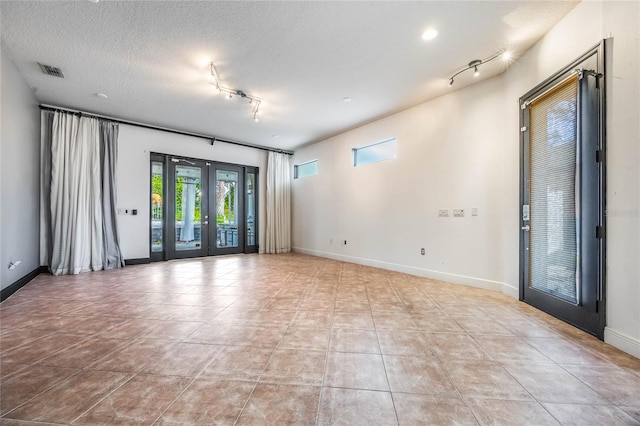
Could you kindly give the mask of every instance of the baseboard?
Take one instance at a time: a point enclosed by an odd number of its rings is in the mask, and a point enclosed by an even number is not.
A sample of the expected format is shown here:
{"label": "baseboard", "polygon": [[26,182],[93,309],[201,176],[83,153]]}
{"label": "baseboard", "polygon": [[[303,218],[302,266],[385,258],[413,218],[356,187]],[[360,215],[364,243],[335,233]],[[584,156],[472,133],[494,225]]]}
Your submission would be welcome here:
{"label": "baseboard", "polygon": [[506,283],[502,283],[502,293],[503,293],[514,298],[515,299],[519,299],[519,288],[510,285]]}
{"label": "baseboard", "polygon": [[609,344],[637,358],[640,358],[640,340],[630,336],[626,334],[613,329],[609,327],[605,327],[604,336],[604,341]]}
{"label": "baseboard", "polygon": [[125,266],[132,265],[144,264],[148,264],[152,262],[151,261],[150,258],[135,258],[133,259],[125,259]]}
{"label": "baseboard", "polygon": [[501,282],[479,278],[427,269],[370,259],[343,255],[298,247],[293,247],[293,251],[295,252],[342,261],[380,268],[443,281],[458,284],[491,290],[504,293],[518,299],[518,289],[507,284]]}
{"label": "baseboard", "polygon": [[41,273],[41,267],[38,267],[29,273],[0,291],[0,302],[4,301],[10,296],[16,292],[21,288],[27,284],[37,276]]}

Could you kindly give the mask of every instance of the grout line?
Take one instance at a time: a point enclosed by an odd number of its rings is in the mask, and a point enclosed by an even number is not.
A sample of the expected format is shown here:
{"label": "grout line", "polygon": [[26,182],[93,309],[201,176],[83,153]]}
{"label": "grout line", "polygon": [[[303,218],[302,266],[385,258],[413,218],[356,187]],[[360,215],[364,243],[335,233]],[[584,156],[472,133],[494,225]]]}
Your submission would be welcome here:
{"label": "grout line", "polygon": [[[333,324],[335,309],[335,304],[337,297],[337,291],[334,291],[333,302],[333,309],[331,312],[331,318],[328,329],[329,329],[329,342],[325,354],[324,365],[321,384],[320,388],[320,392],[318,400],[318,405],[316,415],[315,424],[317,425],[319,421],[323,398],[325,386],[325,379],[327,372],[328,364],[328,360],[333,339]],[[340,267],[338,274],[338,286],[341,280],[342,265]]]}
{"label": "grout line", "polygon": [[[69,424],[72,424],[84,415],[90,411],[104,400],[114,393],[126,384],[128,383],[135,377],[141,373],[133,373],[129,378],[125,380],[119,385],[115,387],[112,391],[107,393],[94,404],[87,409],[78,416],[72,420]],[[126,373],[122,373],[120,374],[124,374]]]}
{"label": "grout line", "polygon": [[[386,363],[383,355],[379,337],[378,332],[378,328],[374,321],[374,332],[376,336],[376,339],[378,343],[378,348],[380,351],[380,359],[381,359],[388,387],[388,393],[391,398],[394,414],[396,420],[396,424],[399,424],[399,420],[396,405],[394,397],[393,399],[393,394],[388,375]],[[365,286],[366,295],[370,305],[371,300],[369,292],[370,292],[369,287]],[[389,284],[388,278],[386,283]]]}

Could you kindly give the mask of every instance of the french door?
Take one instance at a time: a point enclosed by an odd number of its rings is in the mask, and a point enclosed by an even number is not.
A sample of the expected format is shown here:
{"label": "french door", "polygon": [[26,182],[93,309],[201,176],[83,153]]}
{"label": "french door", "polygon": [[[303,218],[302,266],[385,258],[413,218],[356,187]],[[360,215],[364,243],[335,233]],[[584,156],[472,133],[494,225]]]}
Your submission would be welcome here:
{"label": "french door", "polygon": [[151,154],[151,219],[150,244],[151,260],[165,260],[214,255],[258,252],[256,215],[257,211],[257,184],[258,172],[257,168],[161,154]]}
{"label": "french door", "polygon": [[521,98],[521,182],[520,299],[542,310],[601,338],[604,332],[604,148],[603,127],[604,109],[603,46],[598,46],[574,63]]}
{"label": "french door", "polygon": [[211,228],[210,239],[215,244],[210,244],[211,254],[228,254],[244,252],[245,237],[244,192],[244,173],[241,167],[226,165],[215,165],[210,172],[210,183],[215,199],[211,204],[215,224]]}

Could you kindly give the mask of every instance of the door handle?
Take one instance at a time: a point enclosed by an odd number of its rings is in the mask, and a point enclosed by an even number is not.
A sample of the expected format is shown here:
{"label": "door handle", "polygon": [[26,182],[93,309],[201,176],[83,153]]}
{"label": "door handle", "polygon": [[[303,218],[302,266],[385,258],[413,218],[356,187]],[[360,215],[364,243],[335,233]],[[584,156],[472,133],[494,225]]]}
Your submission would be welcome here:
{"label": "door handle", "polygon": [[525,225],[524,227],[523,225],[521,229],[525,231],[530,231],[530,225]]}
{"label": "door handle", "polygon": [[208,225],[209,221],[208,223],[208,220],[207,220],[203,221],[204,226],[205,225]]}

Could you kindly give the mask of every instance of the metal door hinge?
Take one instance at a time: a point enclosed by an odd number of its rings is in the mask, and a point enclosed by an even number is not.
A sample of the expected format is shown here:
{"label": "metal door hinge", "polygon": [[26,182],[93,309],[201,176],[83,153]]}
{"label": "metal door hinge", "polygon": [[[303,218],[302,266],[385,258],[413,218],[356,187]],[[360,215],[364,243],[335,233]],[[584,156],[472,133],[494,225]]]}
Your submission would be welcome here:
{"label": "metal door hinge", "polygon": [[602,234],[604,234],[602,226],[596,226],[595,232],[596,236],[596,239],[601,239],[605,236]]}
{"label": "metal door hinge", "polygon": [[603,161],[603,154],[601,150],[596,150],[595,155],[597,164]]}
{"label": "metal door hinge", "polygon": [[527,127],[525,126],[526,127],[521,127],[520,130],[521,132],[525,132],[527,131]]}

